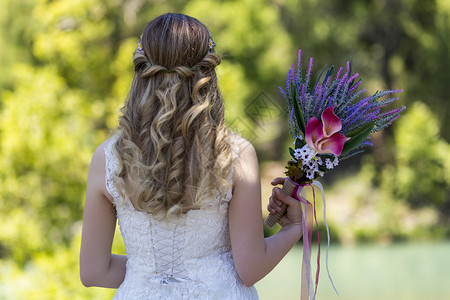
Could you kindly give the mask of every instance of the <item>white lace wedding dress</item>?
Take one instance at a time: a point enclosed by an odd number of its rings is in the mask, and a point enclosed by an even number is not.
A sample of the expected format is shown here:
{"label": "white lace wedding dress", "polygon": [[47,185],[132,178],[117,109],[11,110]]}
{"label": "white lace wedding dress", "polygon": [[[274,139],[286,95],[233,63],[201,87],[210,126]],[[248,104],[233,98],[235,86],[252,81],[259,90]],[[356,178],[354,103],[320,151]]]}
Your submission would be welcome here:
{"label": "white lace wedding dress", "polygon": [[226,194],[218,209],[218,197],[207,207],[197,210],[191,210],[175,221],[171,222],[157,221],[148,213],[135,210],[131,202],[122,198],[113,184],[112,175],[118,165],[118,161],[111,149],[116,138],[112,138],[105,147],[106,170],[106,186],[109,193],[113,196],[117,212],[121,232],[126,248],[127,256],[126,275],[124,281],[118,289],[113,299],[130,299],[134,300],[143,299],[209,299],[213,300],[226,299],[259,299],[255,287],[249,288],[242,284],[236,272],[232,256],[228,225],[228,207],[231,196],[231,188]]}

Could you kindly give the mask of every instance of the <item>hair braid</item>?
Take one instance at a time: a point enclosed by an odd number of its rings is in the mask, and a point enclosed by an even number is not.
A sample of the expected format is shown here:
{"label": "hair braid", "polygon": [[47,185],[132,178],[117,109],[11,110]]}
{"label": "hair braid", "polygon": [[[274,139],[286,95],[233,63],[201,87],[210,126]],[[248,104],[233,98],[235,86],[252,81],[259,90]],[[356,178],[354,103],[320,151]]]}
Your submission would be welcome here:
{"label": "hair braid", "polygon": [[[156,216],[178,215],[190,209],[199,208],[211,203],[218,192],[223,195],[230,186],[230,179],[232,160],[230,141],[224,123],[224,108],[222,99],[217,83],[215,68],[221,61],[220,56],[214,53],[203,54],[208,51],[209,32],[203,24],[190,17],[170,19],[171,14],[156,19],[149,24],[142,37],[142,50],[133,54],[135,74],[127,103],[123,106],[118,131],[119,137],[114,149],[119,159],[119,167],[114,176],[114,182],[121,192],[127,194],[126,188],[132,186],[136,208],[149,212]],[[181,28],[188,25],[189,30],[172,31],[167,28]],[[176,26],[167,26],[171,22],[182,22]],[[185,49],[195,49],[192,53]]]}

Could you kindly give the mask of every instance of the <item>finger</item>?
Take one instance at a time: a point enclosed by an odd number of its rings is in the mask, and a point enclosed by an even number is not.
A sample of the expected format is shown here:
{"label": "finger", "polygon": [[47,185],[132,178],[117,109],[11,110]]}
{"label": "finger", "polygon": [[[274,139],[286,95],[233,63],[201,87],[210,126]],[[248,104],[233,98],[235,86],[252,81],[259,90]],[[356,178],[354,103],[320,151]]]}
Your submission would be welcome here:
{"label": "finger", "polygon": [[281,201],[277,199],[277,197],[275,193],[275,189],[279,189],[280,188],[276,188],[276,187],[272,189],[272,197],[273,201],[277,206],[281,206],[282,204],[282,202]]}
{"label": "finger", "polygon": [[298,203],[299,202],[295,199],[291,197],[282,191],[281,190],[280,188],[274,188],[274,195],[276,199],[280,201],[289,205],[294,205]]}
{"label": "finger", "polygon": [[268,206],[272,207],[270,208],[275,210],[277,211],[280,211],[281,209],[281,202],[276,200],[275,199],[272,195],[269,199],[269,204]]}
{"label": "finger", "polygon": [[277,207],[280,207],[280,211],[281,209],[281,205],[283,205],[283,201],[282,203],[277,197],[275,193],[275,189],[280,189],[278,188],[273,188],[272,191],[272,200]]}
{"label": "finger", "polygon": [[272,195],[270,199],[274,204],[274,206],[281,206],[282,204],[282,202],[278,200],[275,194],[275,189],[276,188],[272,189]]}
{"label": "finger", "polygon": [[267,206],[267,210],[270,212],[274,211],[273,210],[272,204],[273,206],[272,201],[273,203],[272,198],[271,196],[269,199],[269,202]]}
{"label": "finger", "polygon": [[277,199],[274,199],[274,202],[280,207],[283,203]]}
{"label": "finger", "polygon": [[278,177],[274,179],[271,183],[273,185],[283,184],[286,178],[284,177]]}
{"label": "finger", "polygon": [[280,207],[272,206],[269,204],[267,206],[267,211],[268,209],[269,213],[273,213],[274,214],[280,211],[281,209]]}

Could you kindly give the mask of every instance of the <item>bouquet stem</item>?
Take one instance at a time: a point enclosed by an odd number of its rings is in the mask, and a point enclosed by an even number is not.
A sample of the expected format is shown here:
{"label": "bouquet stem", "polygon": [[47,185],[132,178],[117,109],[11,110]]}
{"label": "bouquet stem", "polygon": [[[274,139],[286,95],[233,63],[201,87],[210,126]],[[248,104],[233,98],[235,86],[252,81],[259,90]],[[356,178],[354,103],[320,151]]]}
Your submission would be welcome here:
{"label": "bouquet stem", "polygon": [[[267,217],[265,221],[265,225],[270,228],[272,228],[280,219],[287,211],[288,204],[282,203],[280,207],[282,207],[280,211],[273,214],[272,213]],[[288,177],[287,177],[283,185],[282,191],[286,193],[287,195],[292,196],[293,191],[294,193],[295,188],[298,184],[294,182]]]}
{"label": "bouquet stem", "polygon": [[[309,220],[304,220],[301,222],[306,222],[303,226],[303,233],[304,245],[303,250],[304,250],[302,262],[301,290],[301,300],[310,300],[310,290],[309,282],[310,270],[311,248],[312,226],[312,217],[311,219],[306,214],[302,217],[305,217]],[[265,221],[266,226],[272,228],[280,219],[287,211],[288,204],[282,203],[280,211],[274,214],[269,214]],[[297,195],[293,195],[296,189],[299,185],[287,177],[285,180],[282,190],[284,192],[289,196],[297,198]],[[303,187],[299,187],[297,191],[300,189]],[[308,205],[306,201],[305,205]],[[312,210],[311,212],[311,218],[312,216]]]}

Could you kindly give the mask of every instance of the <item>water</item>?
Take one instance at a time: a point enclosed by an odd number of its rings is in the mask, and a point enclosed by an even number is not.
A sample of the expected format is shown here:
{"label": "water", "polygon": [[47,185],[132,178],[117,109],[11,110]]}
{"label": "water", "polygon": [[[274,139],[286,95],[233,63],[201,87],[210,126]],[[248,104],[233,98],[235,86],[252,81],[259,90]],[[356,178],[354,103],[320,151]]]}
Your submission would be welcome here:
{"label": "water", "polygon": [[[325,249],[322,248],[321,270],[318,291],[316,299],[321,300],[373,300],[377,299],[390,300],[450,300],[450,241],[440,243],[403,243],[384,246],[380,245],[360,245],[348,247],[332,246],[329,253],[329,266],[331,275],[340,296],[336,295],[328,279],[325,267]],[[298,245],[292,249],[287,256],[274,270],[256,285],[261,300],[278,299],[300,299],[300,278],[302,250]],[[315,278],[316,259],[315,255],[317,249],[313,248],[312,266]]]}

